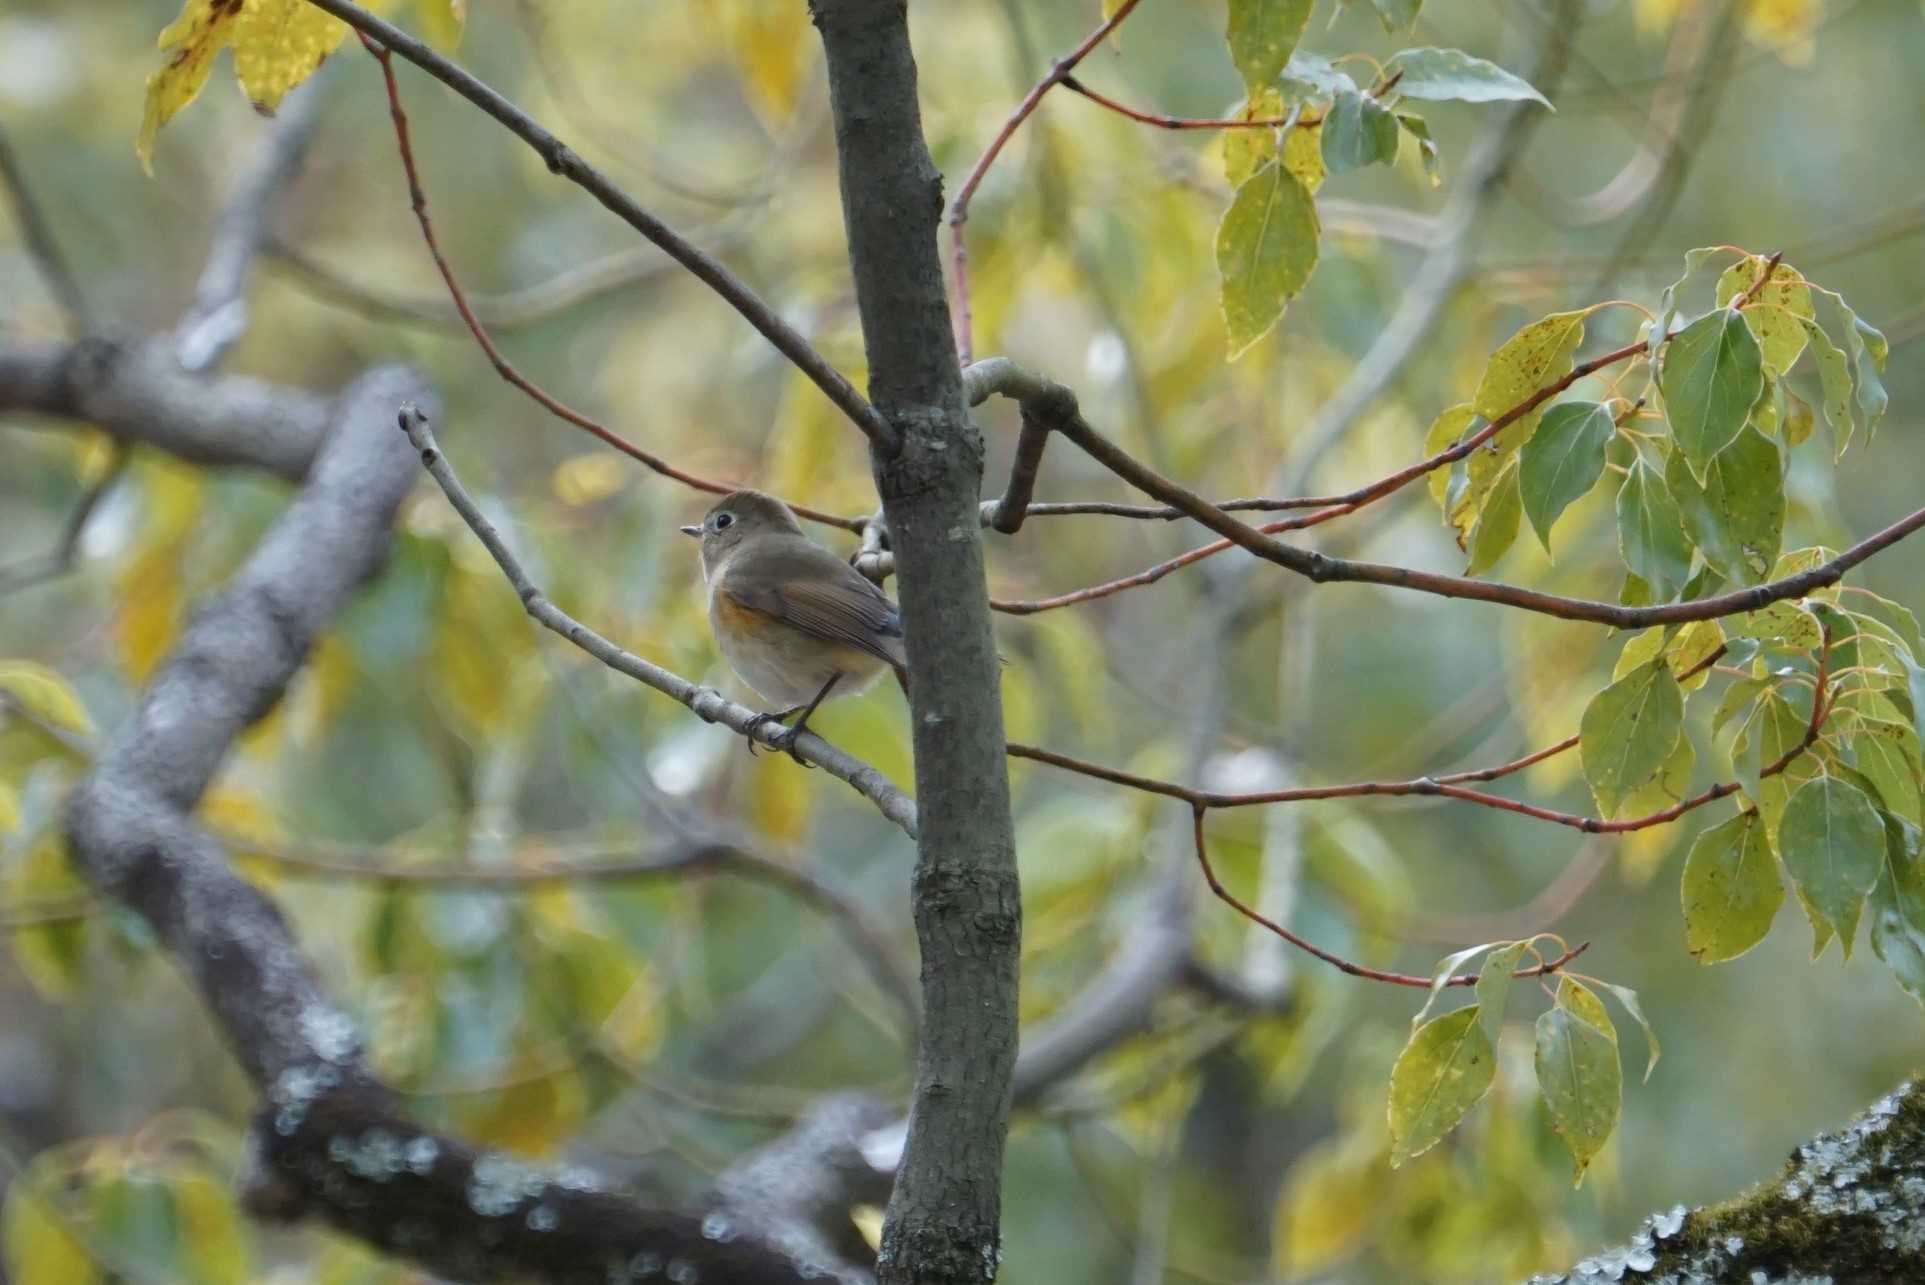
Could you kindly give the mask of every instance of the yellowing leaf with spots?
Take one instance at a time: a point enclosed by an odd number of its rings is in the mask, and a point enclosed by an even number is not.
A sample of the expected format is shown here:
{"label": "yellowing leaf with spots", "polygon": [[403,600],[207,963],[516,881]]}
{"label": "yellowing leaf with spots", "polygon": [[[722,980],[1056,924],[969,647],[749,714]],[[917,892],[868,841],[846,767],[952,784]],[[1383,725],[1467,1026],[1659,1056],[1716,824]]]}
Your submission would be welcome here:
{"label": "yellowing leaf with spots", "polygon": [[237,75],[244,91],[259,110],[271,113],[293,88],[313,74],[350,31],[346,24],[303,0],[249,0],[235,28],[234,56]]}
{"label": "yellowing leaf with spots", "polygon": [[214,57],[232,41],[245,0],[188,0],[179,17],[159,34],[158,44],[165,56],[164,66],[149,77],[143,120],[135,150],[144,170],[152,174],[152,148],[160,128],[197,96],[207,79]]}

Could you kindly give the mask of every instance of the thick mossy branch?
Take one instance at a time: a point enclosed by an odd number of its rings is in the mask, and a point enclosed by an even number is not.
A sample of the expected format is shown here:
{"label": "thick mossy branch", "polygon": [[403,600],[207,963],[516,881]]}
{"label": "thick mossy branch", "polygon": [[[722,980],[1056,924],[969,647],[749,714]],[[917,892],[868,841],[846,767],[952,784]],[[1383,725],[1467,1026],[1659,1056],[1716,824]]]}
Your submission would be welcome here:
{"label": "thick mossy branch", "polygon": [[1900,1285],[1925,1279],[1925,1087],[1914,1081],[1902,1086],[1844,1128],[1800,1145],[1779,1175],[1731,1201],[1686,1213],[1682,1208],[1652,1215],[1628,1243],[1585,1260],[1563,1275],[1534,1277],[1530,1285],[1591,1285],[1595,1282],[1669,1282],[1678,1285],[1739,1285],[1826,1280],[1864,1285]]}

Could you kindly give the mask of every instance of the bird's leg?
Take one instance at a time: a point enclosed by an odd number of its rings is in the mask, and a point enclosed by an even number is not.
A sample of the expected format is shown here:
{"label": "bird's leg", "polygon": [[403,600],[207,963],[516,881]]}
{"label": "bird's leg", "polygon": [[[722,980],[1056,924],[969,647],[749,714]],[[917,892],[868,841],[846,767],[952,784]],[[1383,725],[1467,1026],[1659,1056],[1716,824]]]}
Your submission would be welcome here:
{"label": "bird's leg", "polygon": [[756,735],[761,728],[769,723],[782,724],[791,716],[804,709],[804,706],[796,705],[777,712],[766,712],[758,714],[745,731],[747,749],[752,758],[756,755]]}
{"label": "bird's leg", "polygon": [[806,768],[811,766],[803,761],[795,751],[795,743],[802,731],[806,730],[808,719],[823,700],[827,697],[843,675],[839,671],[832,674],[815,696],[803,709],[800,716],[779,739],[781,743],[778,747],[784,750],[798,763]]}

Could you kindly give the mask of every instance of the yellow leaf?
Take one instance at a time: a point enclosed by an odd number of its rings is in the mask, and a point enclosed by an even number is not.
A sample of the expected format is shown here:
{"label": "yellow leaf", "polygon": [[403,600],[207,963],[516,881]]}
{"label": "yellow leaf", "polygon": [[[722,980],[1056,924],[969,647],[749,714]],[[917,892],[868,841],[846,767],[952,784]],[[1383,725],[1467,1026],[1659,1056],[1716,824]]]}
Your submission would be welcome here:
{"label": "yellow leaf", "polygon": [[417,13],[423,32],[430,43],[443,52],[451,52],[459,46],[465,27],[467,0],[417,0]]}
{"label": "yellow leaf", "polygon": [[197,1285],[245,1285],[254,1279],[249,1238],[229,1186],[201,1172],[186,1172],[175,1175],[170,1185],[175,1215],[180,1224],[180,1242],[184,1263]]}
{"label": "yellow leaf", "polygon": [[1354,1253],[1361,1243],[1385,1179],[1374,1155],[1359,1154],[1359,1148],[1327,1141],[1311,1148],[1298,1160],[1284,1186],[1275,1214],[1275,1270],[1289,1280],[1324,1274]]}
{"label": "yellow leaf", "polygon": [[182,589],[176,543],[168,542],[151,545],[134,558],[120,577],[122,601],[114,623],[115,636],[131,679],[143,683],[172,645],[177,635],[182,605]]}
{"label": "yellow leaf", "polygon": [[350,31],[346,24],[303,0],[251,0],[240,19],[233,37],[235,67],[241,86],[258,110],[271,115],[289,91],[314,73]]}
{"label": "yellow leaf", "polygon": [[[50,999],[72,996],[84,970],[87,920],[78,916],[16,927],[9,935],[16,962],[38,992]],[[87,893],[87,886],[69,864],[61,839],[49,833],[30,846],[25,856],[8,870],[0,889],[7,904],[28,906],[77,901]]]}
{"label": "yellow leaf", "polygon": [[[63,677],[52,669],[29,660],[0,660],[0,690],[24,709],[36,721],[64,730],[82,738],[91,738],[96,730],[77,695]],[[4,726],[4,715],[0,715],[0,726]]]}
{"label": "yellow leaf", "polygon": [[572,456],[557,466],[552,474],[551,487],[554,494],[563,504],[573,507],[588,505],[609,497],[620,489],[626,472],[623,462],[608,451],[597,451]]}
{"label": "yellow leaf", "polygon": [[546,1156],[574,1136],[587,1114],[587,1095],[579,1074],[570,1070],[513,1083],[486,1098],[480,1108],[463,1113],[462,1127],[468,1135],[481,1145],[499,1147],[527,1156]]}
{"label": "yellow leaf", "polygon": [[164,66],[149,76],[143,122],[136,142],[136,152],[144,171],[152,175],[152,151],[159,129],[197,96],[206,81],[215,55],[232,41],[244,0],[187,0],[178,18],[160,33],[158,44],[165,58]]}
{"label": "yellow leaf", "polygon": [[24,1180],[15,1180],[8,1189],[0,1238],[0,1261],[4,1261],[7,1277],[23,1285],[53,1285],[90,1285],[102,1279],[93,1260],[49,1203]]}
{"label": "yellow leaf", "polygon": [[797,4],[771,4],[764,0],[736,0],[722,9],[721,18],[726,39],[742,75],[751,105],[766,119],[779,124],[787,121],[793,114],[810,60],[807,6]]}

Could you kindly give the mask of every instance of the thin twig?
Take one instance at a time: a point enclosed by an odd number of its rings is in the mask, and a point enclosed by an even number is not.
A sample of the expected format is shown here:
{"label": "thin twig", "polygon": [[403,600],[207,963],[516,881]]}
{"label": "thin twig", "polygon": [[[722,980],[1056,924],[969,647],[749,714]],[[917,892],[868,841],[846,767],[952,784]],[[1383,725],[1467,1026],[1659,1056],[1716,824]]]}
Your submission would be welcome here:
{"label": "thin twig", "polygon": [[275,199],[299,171],[317,128],[330,69],[325,68],[288,95],[216,220],[208,256],[197,284],[194,301],[174,330],[176,355],[183,370],[197,374],[213,368],[245,331],[249,321],[246,292],[252,264],[265,238]]}
{"label": "thin twig", "polygon": [[95,323],[86,298],[70,265],[61,250],[27,180],[24,167],[5,132],[0,130],[0,179],[4,182],[20,233],[30,258],[65,317],[71,332],[76,336],[89,333]]}
{"label": "thin twig", "polygon": [[[398,423],[422,457],[422,463],[462,519],[483,543],[531,616],[603,664],[677,700],[706,722],[719,722],[751,740],[772,748],[787,748],[789,733],[773,726],[765,716],[629,652],[561,610],[530,579],[506,543],[462,486],[435,440],[425,416],[413,406],[402,407]],[[913,838],[917,831],[916,804],[877,769],[806,730],[795,740],[794,751],[801,759],[820,767],[873,802],[879,811]]]}
{"label": "thin twig", "polygon": [[[1208,808],[1196,805],[1192,811],[1195,854],[1213,894],[1246,918],[1307,953],[1349,975],[1396,985],[1427,989],[1436,984],[1432,977],[1375,969],[1346,959],[1318,946],[1254,909],[1227,889],[1218,878],[1208,855],[1203,822]],[[1557,972],[1589,948],[1589,942],[1582,942],[1549,961],[1515,971],[1514,977],[1534,977]],[[1476,985],[1478,974],[1456,974],[1442,982],[1442,986],[1465,987]]]}
{"label": "thin twig", "polygon": [[1276,118],[1186,118],[1138,110],[1085,85],[1074,76],[1064,75],[1057,81],[1065,88],[1133,121],[1172,131],[1215,130],[1249,128],[1318,128],[1322,123],[1322,117],[1314,114],[1301,117],[1296,113]]}
{"label": "thin twig", "polygon": [[1067,79],[1078,65],[1131,14],[1141,0],[1123,0],[1077,47],[1053,62],[1048,73],[1029,90],[970,169],[951,204],[947,217],[952,239],[952,270],[954,279],[957,349],[964,366],[973,361],[973,327],[965,231],[969,205],[987,172],[1009,140],[1034,111],[1042,98],[1051,88]]}
{"label": "thin twig", "polygon": [[668,253],[725,300],[829,397],[879,450],[892,454],[898,445],[895,430],[837,369],[755,292],[718,261],[653,214],[501,94],[404,31],[347,0],[307,0],[434,76],[509,130],[539,154],[552,172],[580,187],[610,211]]}
{"label": "thin twig", "polygon": [[106,470],[84,493],[69,515],[54,549],[49,553],[0,568],[0,596],[64,576],[74,565],[88,524],[104,499],[123,475],[130,453],[124,443],[116,442]]}
{"label": "thin twig", "polygon": [[[702,492],[723,495],[739,489],[739,484],[705,478],[680,469],[640,447],[593,418],[571,408],[520,373],[498,348],[470,305],[437,239],[414,157],[406,114],[401,105],[390,52],[364,34],[361,42],[380,65],[388,97],[390,113],[413,210],[425,242],[460,317],[501,378],[560,419],[583,430],[655,472]],[[792,504],[792,511],[813,521],[853,531],[860,531],[860,521]]]}

